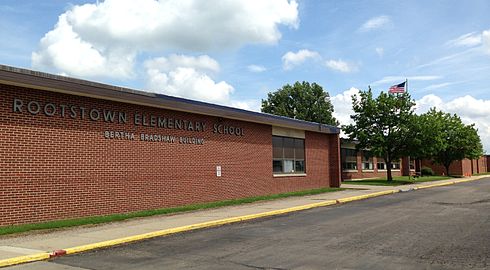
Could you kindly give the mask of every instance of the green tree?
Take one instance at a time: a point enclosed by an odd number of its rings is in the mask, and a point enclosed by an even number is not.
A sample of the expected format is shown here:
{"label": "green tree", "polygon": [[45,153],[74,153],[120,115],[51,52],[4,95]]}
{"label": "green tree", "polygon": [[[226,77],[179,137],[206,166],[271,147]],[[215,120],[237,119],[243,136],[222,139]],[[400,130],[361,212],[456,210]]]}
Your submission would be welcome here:
{"label": "green tree", "polygon": [[344,132],[351,140],[355,140],[360,143],[356,146],[360,149],[368,149],[374,155],[384,158],[387,168],[387,180],[392,182],[392,162],[398,160],[409,153],[411,142],[411,129],[414,116],[413,110],[415,104],[408,93],[398,94],[392,94],[381,92],[377,98],[374,98],[370,87],[369,90],[360,92],[358,97],[352,96],[354,114],[350,116],[354,123],[343,127]]}
{"label": "green tree", "polygon": [[292,85],[286,84],[281,88],[274,92],[269,92],[266,100],[262,100],[262,112],[308,121],[332,125],[338,125],[337,121],[332,115],[334,110],[329,98],[329,94],[323,90],[321,86],[315,83],[310,84],[310,83],[303,81],[302,83],[297,82]]}
{"label": "green tree", "polygon": [[426,113],[414,117],[413,124],[411,129],[413,138],[411,142],[410,156],[416,159],[432,159],[444,146],[446,142],[443,133],[447,119],[447,115],[441,111],[437,111],[433,108]]}
{"label": "green tree", "polygon": [[482,143],[474,124],[466,125],[462,122],[461,118],[455,114],[451,114],[431,109],[430,111],[417,117],[416,125],[415,129],[417,130],[416,135],[418,141],[416,143],[418,150],[414,151],[419,158],[426,158],[431,159],[436,163],[444,166],[448,176],[449,174],[449,168],[452,162],[466,158],[473,159],[479,158],[483,153]]}

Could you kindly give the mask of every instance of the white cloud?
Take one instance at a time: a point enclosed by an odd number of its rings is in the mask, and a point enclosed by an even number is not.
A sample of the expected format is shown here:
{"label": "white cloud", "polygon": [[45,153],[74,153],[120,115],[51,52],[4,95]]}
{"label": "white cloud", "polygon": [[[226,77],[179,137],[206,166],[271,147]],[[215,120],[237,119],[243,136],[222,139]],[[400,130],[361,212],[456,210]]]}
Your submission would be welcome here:
{"label": "white cloud", "polygon": [[353,123],[350,116],[354,113],[352,109],[352,95],[358,95],[360,90],[356,88],[352,87],[340,94],[331,97],[330,100],[334,107],[334,111],[333,116],[339,121],[341,125],[345,125]]}
{"label": "white cloud", "polygon": [[376,17],[370,19],[363,24],[359,29],[362,32],[367,32],[378,29],[385,28],[389,27],[393,25],[392,21],[390,17],[385,15],[380,16]]}
{"label": "white cloud", "polygon": [[411,81],[428,81],[437,80],[443,78],[442,76],[426,75],[422,75],[424,76],[410,76],[406,77],[400,76],[386,76],[379,80],[372,83],[371,85],[375,86],[390,83],[395,83],[405,81],[406,79],[410,82]]}
{"label": "white cloud", "polygon": [[157,93],[219,104],[252,111],[260,111],[261,104],[260,100],[236,100],[231,96],[234,91],[234,87],[224,81],[217,82],[208,74],[213,74],[218,72],[220,68],[218,63],[213,59],[206,55],[196,57],[181,55],[169,55],[171,56],[155,58],[145,61],[144,66],[146,70],[146,83],[149,90]]}
{"label": "white cloud", "polygon": [[229,105],[236,108],[252,111],[260,112],[261,105],[261,101],[259,100],[248,100],[240,101],[232,100]]}
{"label": "white cloud", "polygon": [[481,44],[482,40],[482,37],[480,33],[472,32],[459,36],[458,38],[451,40],[447,42],[446,43],[447,46],[456,47],[462,47],[462,46],[466,47],[470,47],[475,46]]}
{"label": "white cloud", "polygon": [[266,71],[266,68],[264,66],[256,65],[250,65],[246,67],[248,68],[247,69],[251,72],[258,73]]}
{"label": "white cloud", "polygon": [[420,99],[416,101],[416,107],[415,111],[417,114],[421,114],[426,112],[431,108],[433,107],[442,108],[443,104],[444,104],[443,100],[439,97],[433,94],[429,94],[429,95],[424,96]]}
{"label": "white cloud", "polygon": [[283,68],[285,70],[289,70],[300,64],[304,63],[306,60],[311,59],[319,59],[322,57],[315,51],[311,51],[306,49],[302,49],[295,53],[290,51],[285,54],[282,56]]}
{"label": "white cloud", "polygon": [[[310,59],[315,60],[319,60],[323,58],[318,52],[305,49],[302,49],[295,53],[290,51],[282,56],[283,68],[285,70],[290,70],[299,65]],[[340,59],[336,60],[331,59],[325,61],[324,64],[326,67],[332,70],[345,73],[354,72],[358,70],[358,65],[344,61]]]}
{"label": "white cloud", "polygon": [[71,75],[94,77],[101,75],[114,78],[127,78],[132,76],[132,70],[135,56],[135,52],[121,48],[115,48],[112,50],[104,53],[100,48],[96,48],[93,44],[83,40],[80,35],[73,31],[73,28],[68,21],[66,13],[60,16],[55,29],[49,32],[40,41],[41,51],[32,53],[32,65],[37,68],[53,68],[66,74]]}
{"label": "white cloud", "polygon": [[234,91],[233,87],[224,81],[216,82],[206,73],[210,71],[215,72],[219,70],[219,65],[215,60],[206,55],[197,57],[186,56],[182,55],[172,55],[167,58],[163,57],[157,58],[145,61],[144,65],[146,69],[147,81],[147,87],[152,91],[159,93],[175,96],[228,105],[230,104],[230,94]]}
{"label": "white cloud", "polygon": [[462,50],[458,50],[454,53],[432,60],[414,67],[412,68],[415,70],[424,70],[429,71],[435,69],[448,73],[454,73],[456,70],[458,74],[468,73],[470,77],[477,75],[479,70],[489,69],[487,64],[490,54],[490,30],[482,32],[482,42],[480,45],[471,47],[462,47]]}
{"label": "white cloud", "polygon": [[207,1],[195,0],[182,1],[178,0],[107,0],[97,4],[75,5],[61,15],[55,27],[41,39],[39,51],[32,53],[32,65],[36,68],[44,68],[79,76],[127,78],[132,76],[135,58],[139,53],[171,50],[206,51],[238,47],[248,44],[274,44],[282,37],[278,27],[282,24],[296,29],[299,25],[298,4],[295,0],[265,0],[259,1],[237,0],[211,0]]}
{"label": "white cloud", "polygon": [[232,94],[234,90],[233,86],[224,81],[216,82],[211,75],[217,73],[220,68],[218,63],[213,59],[206,55],[196,57],[183,55],[174,55],[166,57],[161,57],[152,59],[145,61],[144,66],[146,70],[146,83],[149,90],[158,93],[219,104],[252,111],[260,111],[261,104],[260,100],[237,100],[233,99]]}
{"label": "white cloud", "polygon": [[474,47],[480,45],[479,49],[480,49],[485,53],[490,54],[490,29],[488,30],[482,31],[481,33],[477,32],[473,32],[462,35],[459,37],[455,39],[451,40],[447,42],[446,43],[447,46],[456,47]]}
{"label": "white cloud", "polygon": [[475,51],[474,47],[466,50],[455,53],[450,55],[444,56],[421,65],[415,67],[415,69],[427,68],[428,67],[438,65],[444,63],[446,66],[451,63],[457,63],[461,61],[461,59],[464,59],[468,57]]}
{"label": "white cloud", "polygon": [[375,48],[375,50],[377,54],[379,57],[383,57],[384,53],[384,48],[380,47],[376,47],[378,48]]}
{"label": "white cloud", "polygon": [[[450,101],[445,104],[445,109],[450,112],[453,112],[465,117],[472,119],[476,122],[478,122],[483,119],[484,121],[490,114],[490,100],[476,99],[469,95],[464,96],[456,98]],[[489,123],[490,125],[490,120],[487,120]]]}
{"label": "white cloud", "polygon": [[423,87],[423,91],[426,91],[438,89],[453,85],[458,84],[464,83],[466,81],[458,81],[454,82],[448,82],[437,84],[433,84],[428,86],[424,88]]}
{"label": "white cloud", "polygon": [[490,115],[490,100],[477,99],[469,95],[455,98],[446,102],[445,102],[438,96],[431,94],[432,95],[427,95],[416,101],[417,105],[416,113],[423,113],[429,110],[430,108],[435,107],[439,110],[451,113],[455,113],[467,124],[472,124],[474,123],[478,131],[485,149],[488,154],[490,151],[490,118],[487,116]]}
{"label": "white cloud", "polygon": [[332,60],[327,60],[325,63],[326,67],[332,70],[341,72],[346,73],[348,73],[353,72],[358,70],[358,68],[356,64],[346,62],[340,59],[336,60],[334,60],[330,59]]}
{"label": "white cloud", "polygon": [[161,57],[145,62],[145,67],[150,68],[157,68],[162,71],[166,72],[170,71],[176,67],[186,68],[190,68],[198,70],[205,71],[218,72],[220,69],[219,63],[211,57],[204,55],[197,57],[182,55],[173,54],[167,57]]}
{"label": "white cloud", "polygon": [[446,87],[451,85],[455,83],[451,83],[445,82],[447,83],[443,83],[430,85],[424,88],[424,90],[432,90]]}

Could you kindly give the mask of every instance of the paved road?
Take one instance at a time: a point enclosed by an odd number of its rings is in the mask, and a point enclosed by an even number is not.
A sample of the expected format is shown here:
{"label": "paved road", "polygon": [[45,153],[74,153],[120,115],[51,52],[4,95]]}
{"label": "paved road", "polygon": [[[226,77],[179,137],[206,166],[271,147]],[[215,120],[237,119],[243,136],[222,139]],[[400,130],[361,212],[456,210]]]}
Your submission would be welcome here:
{"label": "paved road", "polygon": [[344,205],[314,209],[278,217],[186,233],[72,256],[62,257],[51,261],[16,267],[21,269],[65,269],[341,269],[490,269],[490,179],[474,182],[392,195],[349,203]]}

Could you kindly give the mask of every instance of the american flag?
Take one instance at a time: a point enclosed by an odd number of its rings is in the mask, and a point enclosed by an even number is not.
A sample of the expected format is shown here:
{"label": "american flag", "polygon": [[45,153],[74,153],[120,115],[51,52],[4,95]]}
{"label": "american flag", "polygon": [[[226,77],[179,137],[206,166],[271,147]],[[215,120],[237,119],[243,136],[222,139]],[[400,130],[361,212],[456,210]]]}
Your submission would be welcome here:
{"label": "american flag", "polygon": [[404,93],[405,91],[406,80],[405,82],[395,85],[394,85],[390,87],[388,92],[391,93]]}

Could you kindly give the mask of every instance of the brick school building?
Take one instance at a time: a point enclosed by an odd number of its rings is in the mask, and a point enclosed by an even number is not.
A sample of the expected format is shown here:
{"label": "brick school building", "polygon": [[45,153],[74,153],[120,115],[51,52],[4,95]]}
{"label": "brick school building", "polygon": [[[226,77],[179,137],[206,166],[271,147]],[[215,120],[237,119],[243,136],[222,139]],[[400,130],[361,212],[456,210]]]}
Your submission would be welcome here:
{"label": "brick school building", "polygon": [[339,129],[335,127],[146,92],[0,65],[0,226],[130,212],[318,188],[339,186],[341,179]]}
{"label": "brick school building", "polygon": [[[382,157],[377,157],[373,155],[367,150],[360,150],[356,149],[356,143],[347,139],[341,139],[341,158],[342,180],[360,179],[371,178],[386,177],[387,173],[387,165]],[[432,169],[435,175],[447,175],[444,166],[435,163],[431,160],[415,160],[409,157],[404,157],[399,160],[392,162],[392,176],[403,176],[414,175],[420,172],[422,167],[427,167]],[[465,177],[488,172],[490,164],[490,156],[483,156],[478,159],[473,160],[467,159],[455,161],[451,164],[449,171],[452,176]]]}

